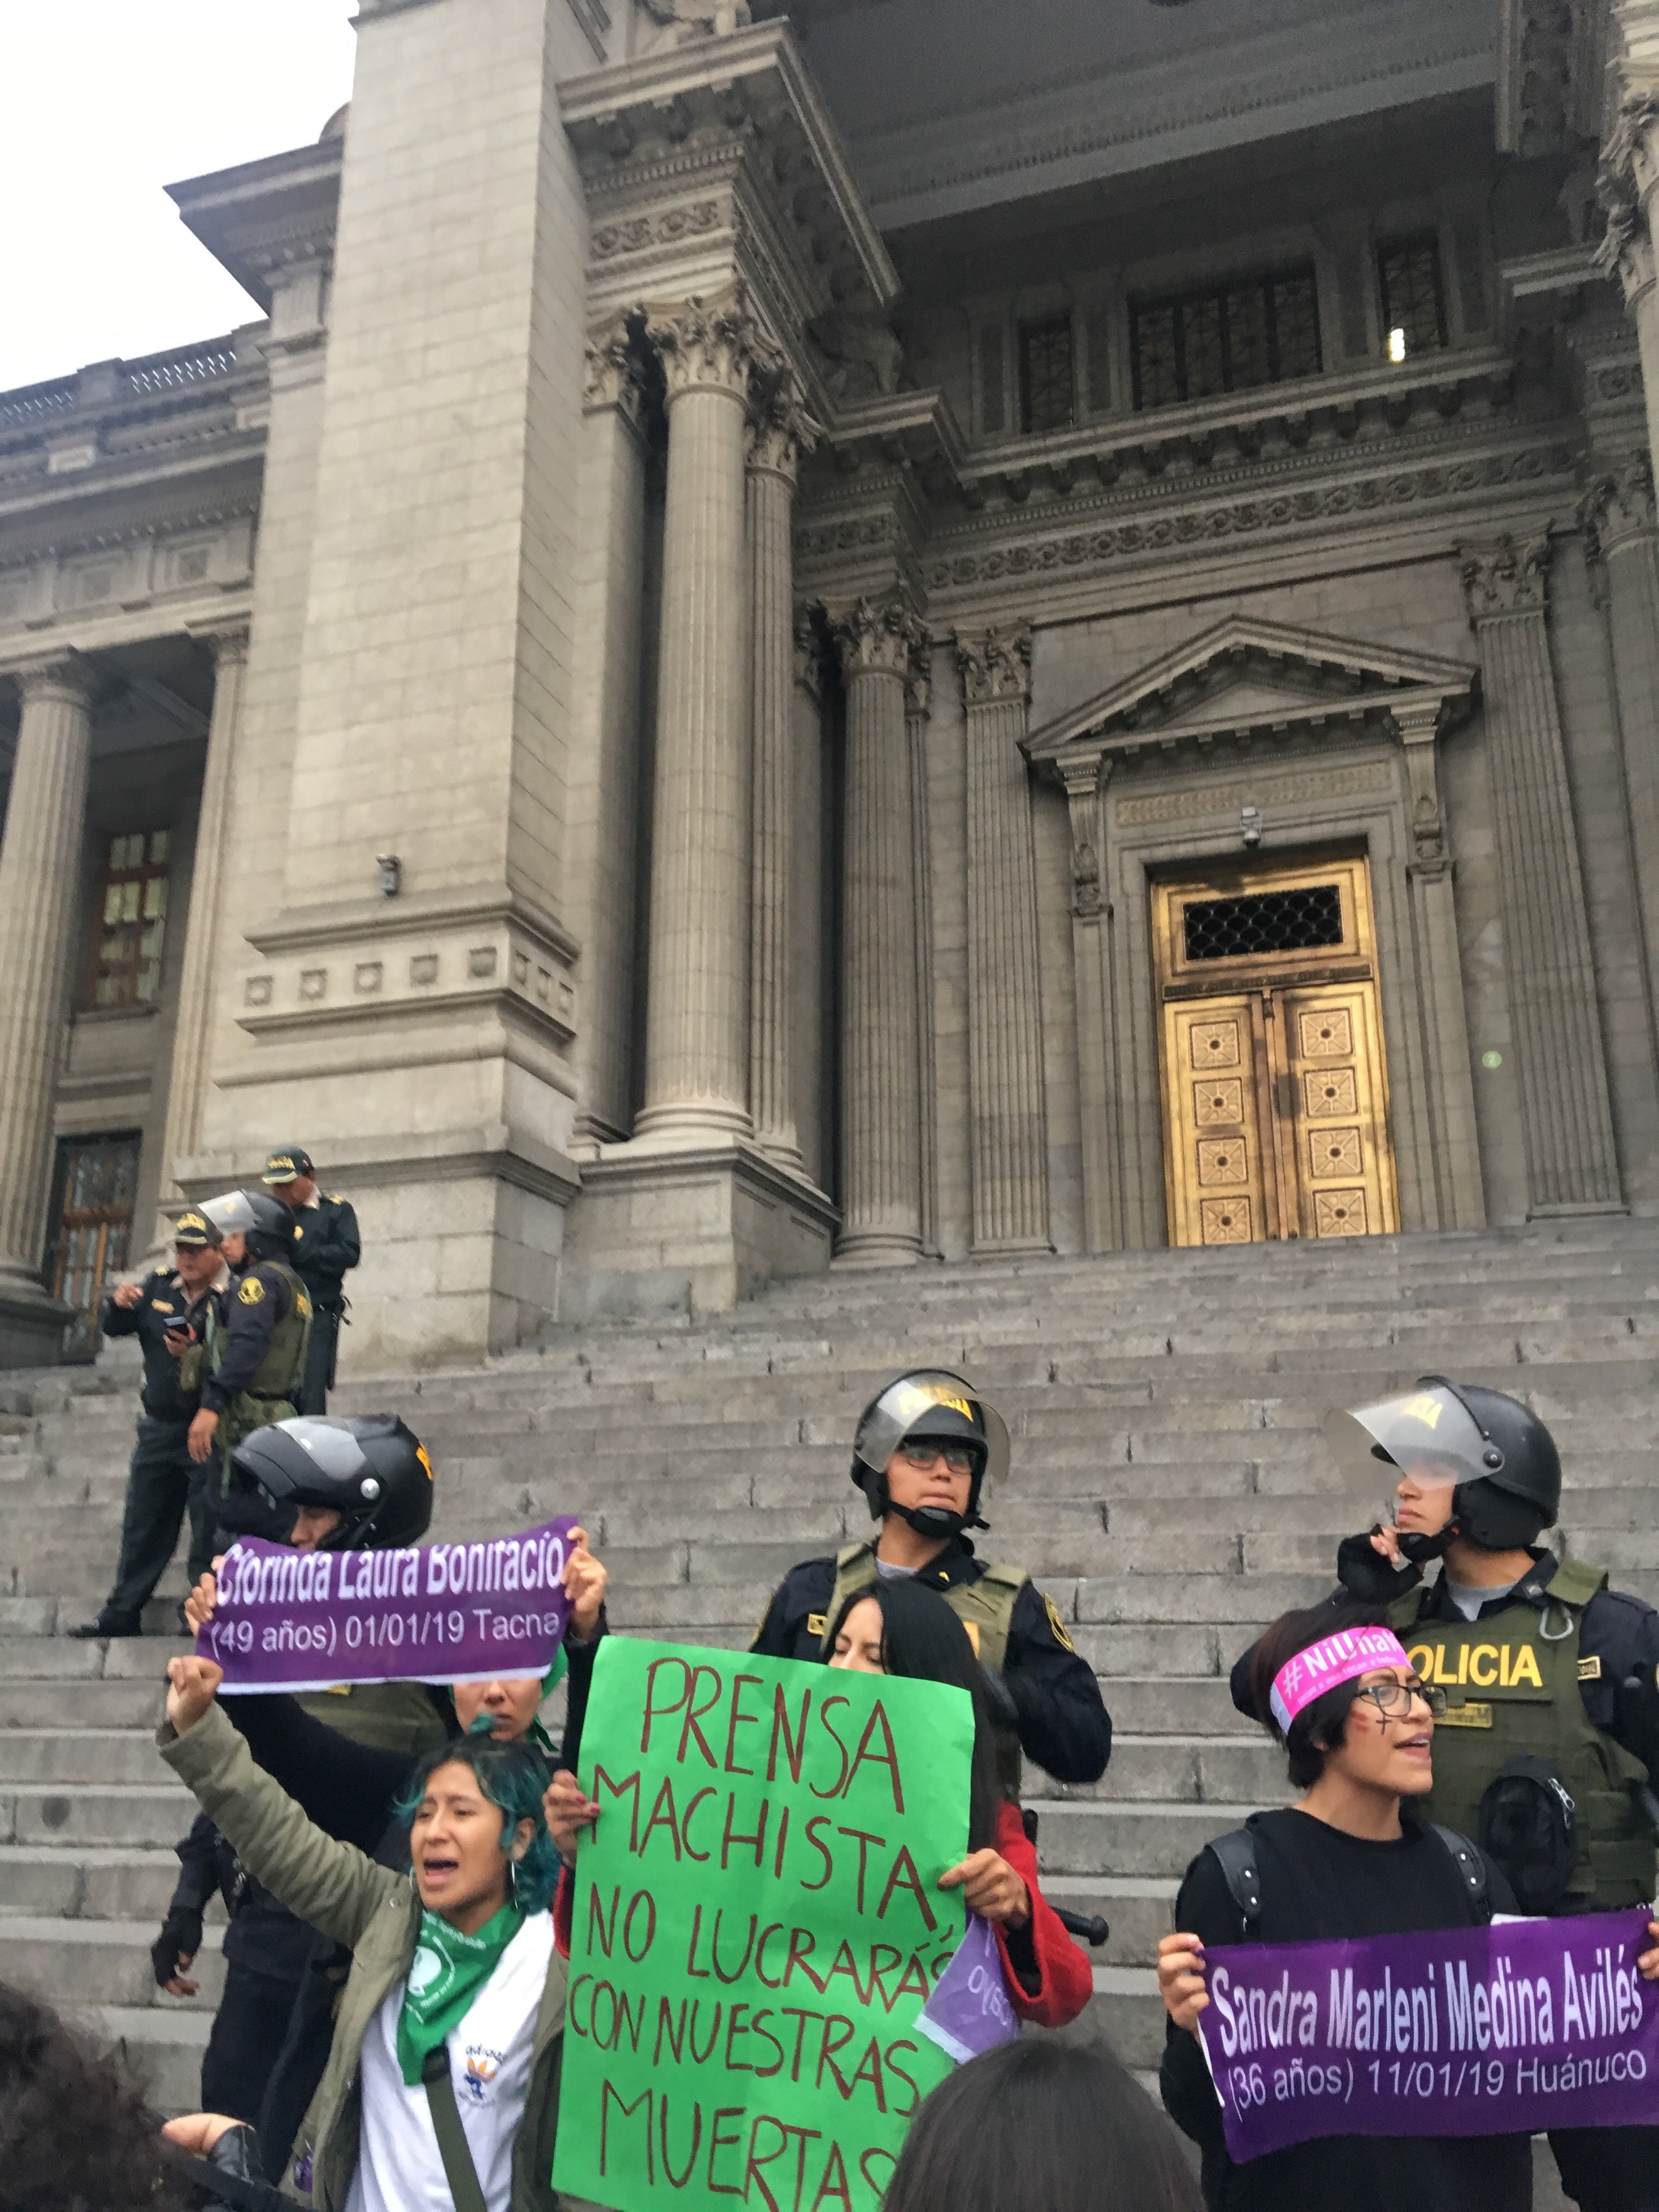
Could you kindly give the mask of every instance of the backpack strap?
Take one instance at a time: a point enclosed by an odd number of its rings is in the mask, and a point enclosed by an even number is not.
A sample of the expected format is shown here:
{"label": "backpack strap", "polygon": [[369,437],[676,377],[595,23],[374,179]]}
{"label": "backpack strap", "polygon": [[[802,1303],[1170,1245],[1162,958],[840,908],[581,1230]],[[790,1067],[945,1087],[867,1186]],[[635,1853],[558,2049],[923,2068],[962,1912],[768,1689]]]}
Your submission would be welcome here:
{"label": "backpack strap", "polygon": [[1212,1839],[1206,1848],[1219,1864],[1233,1901],[1243,1918],[1247,1940],[1253,1940],[1261,1911],[1262,1894],[1254,1838],[1247,1828],[1241,1828]]}
{"label": "backpack strap", "polygon": [[447,2043],[441,2043],[427,2052],[422,2063],[422,2078],[447,2179],[455,2212],[489,2212],[487,2201],[477,2177],[455,2098]]}
{"label": "backpack strap", "polygon": [[1489,1873],[1485,1858],[1474,1844],[1458,1831],[1439,1824],[1433,1824],[1433,1832],[1437,1836],[1455,1863],[1469,1900],[1481,1917],[1489,1919],[1491,1911]]}

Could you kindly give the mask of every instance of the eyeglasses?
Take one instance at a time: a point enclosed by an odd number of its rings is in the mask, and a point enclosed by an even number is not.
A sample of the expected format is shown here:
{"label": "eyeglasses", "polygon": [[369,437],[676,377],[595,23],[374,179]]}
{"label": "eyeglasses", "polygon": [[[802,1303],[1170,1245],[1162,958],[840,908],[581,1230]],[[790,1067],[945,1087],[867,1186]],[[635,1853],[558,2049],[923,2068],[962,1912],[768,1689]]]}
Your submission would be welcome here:
{"label": "eyeglasses", "polygon": [[947,1445],[928,1440],[913,1439],[901,1443],[900,1451],[908,1466],[917,1470],[929,1469],[941,1458],[948,1473],[954,1474],[972,1474],[977,1456],[970,1447]]}
{"label": "eyeglasses", "polygon": [[1397,1680],[1384,1683],[1364,1686],[1358,1694],[1372,1701],[1382,1719],[1401,1718],[1409,1713],[1413,1701],[1421,1700],[1435,1719],[1443,1717],[1449,1707],[1445,1689],[1427,1685],[1416,1679],[1403,1684]]}

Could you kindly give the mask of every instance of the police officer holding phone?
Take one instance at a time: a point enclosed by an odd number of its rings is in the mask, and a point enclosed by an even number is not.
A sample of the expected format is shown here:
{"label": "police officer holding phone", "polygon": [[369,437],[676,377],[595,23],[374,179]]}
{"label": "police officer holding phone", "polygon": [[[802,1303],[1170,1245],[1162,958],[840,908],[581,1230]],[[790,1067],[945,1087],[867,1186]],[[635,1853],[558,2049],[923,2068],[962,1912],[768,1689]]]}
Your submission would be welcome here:
{"label": "police officer holding phone", "polygon": [[226,1276],[218,1229],[193,1208],[181,1215],[175,1227],[173,1266],[155,1269],[141,1282],[119,1285],[105,1297],[100,1326],[109,1338],[137,1336],[144,1364],[141,1404],[127,1486],[118,1565],[113,1588],[94,1620],[69,1632],[80,1638],[140,1636],[143,1609],[169,1562],[186,1511],[191,1523],[188,1571],[191,1587],[211,1564],[216,1504],[206,1472],[191,1457],[186,1439],[199,1399],[189,1351],[204,1339],[207,1306]]}

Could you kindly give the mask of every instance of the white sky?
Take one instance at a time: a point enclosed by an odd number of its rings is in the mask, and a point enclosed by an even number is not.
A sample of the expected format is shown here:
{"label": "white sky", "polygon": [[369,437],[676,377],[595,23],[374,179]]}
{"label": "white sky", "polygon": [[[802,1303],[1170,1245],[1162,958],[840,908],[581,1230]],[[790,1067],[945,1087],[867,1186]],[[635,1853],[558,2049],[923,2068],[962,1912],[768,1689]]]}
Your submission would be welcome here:
{"label": "white sky", "polygon": [[184,228],[163,185],[314,141],[329,116],[349,98],[355,44],[352,0],[0,0],[0,85],[6,88],[0,160],[0,390],[46,380],[96,360],[137,357],[257,320],[262,311]]}

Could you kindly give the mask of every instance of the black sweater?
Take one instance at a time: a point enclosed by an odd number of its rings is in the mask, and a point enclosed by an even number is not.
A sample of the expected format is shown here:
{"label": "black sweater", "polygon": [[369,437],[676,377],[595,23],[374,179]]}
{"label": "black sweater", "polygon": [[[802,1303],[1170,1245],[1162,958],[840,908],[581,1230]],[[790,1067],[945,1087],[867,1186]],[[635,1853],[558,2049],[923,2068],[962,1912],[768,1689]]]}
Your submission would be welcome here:
{"label": "black sweater", "polygon": [[[1237,2166],[1226,2155],[1219,2105],[1196,2038],[1170,2022],[1160,2073],[1164,2101],[1177,2124],[1203,2148],[1205,2197],[1212,2212],[1528,2212],[1532,2200],[1530,2144],[1526,2136],[1454,2138],[1344,2136],[1312,2141]],[[1388,1844],[1356,1838],[1294,1808],[1252,1815],[1263,1899],[1257,1938],[1267,1943],[1360,1937],[1470,1926],[1478,1917],[1444,1844],[1402,1810],[1403,1837]],[[1247,1941],[1243,1922],[1217,1860],[1206,1850],[1189,1865],[1176,1906],[1176,1926],[1217,1946]],[[1495,1910],[1514,1909],[1501,1875],[1489,1869]]]}

